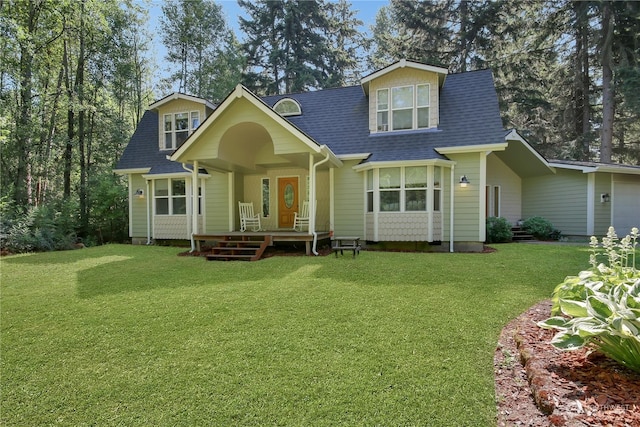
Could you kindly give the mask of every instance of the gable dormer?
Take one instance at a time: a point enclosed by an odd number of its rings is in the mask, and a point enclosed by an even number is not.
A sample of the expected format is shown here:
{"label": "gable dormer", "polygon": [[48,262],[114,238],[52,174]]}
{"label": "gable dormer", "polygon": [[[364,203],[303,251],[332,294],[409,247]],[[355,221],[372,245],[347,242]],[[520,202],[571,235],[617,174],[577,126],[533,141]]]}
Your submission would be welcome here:
{"label": "gable dormer", "polygon": [[201,98],[180,93],[174,93],[150,105],[149,109],[158,112],[158,129],[159,139],[158,144],[160,150],[168,151],[172,151],[179,147],[187,138],[204,120],[215,109],[215,105]]}
{"label": "gable dormer", "polygon": [[422,129],[437,128],[439,121],[439,88],[443,85],[448,69],[409,61],[403,59],[383,69],[364,77],[360,82],[369,101],[369,133],[383,133],[395,131],[405,131]]}

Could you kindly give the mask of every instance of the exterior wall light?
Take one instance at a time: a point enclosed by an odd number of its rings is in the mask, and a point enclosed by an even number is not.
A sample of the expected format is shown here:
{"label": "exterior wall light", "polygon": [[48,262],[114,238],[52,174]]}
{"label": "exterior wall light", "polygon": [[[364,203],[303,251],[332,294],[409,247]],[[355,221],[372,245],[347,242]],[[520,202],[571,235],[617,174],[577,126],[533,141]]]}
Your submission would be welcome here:
{"label": "exterior wall light", "polygon": [[465,188],[470,183],[466,175],[462,175],[459,182],[460,183],[460,187]]}
{"label": "exterior wall light", "polygon": [[604,193],[600,195],[600,197],[601,203],[605,203],[610,202],[610,195],[608,193]]}
{"label": "exterior wall light", "polygon": [[137,189],[135,193],[134,192],[135,197],[140,198],[144,198],[144,190],[140,188],[138,189]]}

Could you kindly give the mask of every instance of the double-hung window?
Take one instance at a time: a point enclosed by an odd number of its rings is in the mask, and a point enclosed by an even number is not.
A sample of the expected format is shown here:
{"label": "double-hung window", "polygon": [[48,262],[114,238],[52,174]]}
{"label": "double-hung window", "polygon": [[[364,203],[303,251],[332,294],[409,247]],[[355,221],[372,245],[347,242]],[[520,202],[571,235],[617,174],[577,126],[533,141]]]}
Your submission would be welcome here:
{"label": "double-hung window", "polygon": [[163,149],[174,149],[181,145],[187,138],[200,124],[200,115],[198,111],[193,111],[191,112],[183,112],[164,115],[164,130]]}
{"label": "double-hung window", "polygon": [[420,84],[380,89],[377,91],[376,100],[376,127],[377,131],[382,132],[392,130],[405,130],[429,128],[430,124],[429,116],[430,114],[430,84]]}
{"label": "double-hung window", "polygon": [[393,168],[381,168],[379,171],[379,186],[380,212],[400,211],[401,181],[401,167],[395,167]]}
{"label": "double-hung window", "polygon": [[423,166],[417,167],[405,167],[405,211],[426,211],[427,189],[427,167]]}
{"label": "double-hung window", "polygon": [[[379,196],[379,212],[427,212],[428,170],[427,166],[416,166],[414,167],[379,168],[379,179],[377,188]],[[367,172],[367,212],[374,212],[373,200],[375,192],[375,187],[373,179],[374,175],[372,170]],[[434,182],[434,196],[439,200],[433,204],[439,211],[440,189],[439,177],[436,185]]]}
{"label": "double-hung window", "polygon": [[377,91],[377,131],[389,131],[389,89],[382,89]]}
{"label": "double-hung window", "polygon": [[186,214],[186,184],[185,179],[159,179],[154,181],[154,190],[155,212],[156,215],[182,215]]}
{"label": "double-hung window", "polygon": [[405,86],[403,87],[396,87],[392,88],[392,126],[393,130],[405,130],[413,128],[414,96],[414,86]]}

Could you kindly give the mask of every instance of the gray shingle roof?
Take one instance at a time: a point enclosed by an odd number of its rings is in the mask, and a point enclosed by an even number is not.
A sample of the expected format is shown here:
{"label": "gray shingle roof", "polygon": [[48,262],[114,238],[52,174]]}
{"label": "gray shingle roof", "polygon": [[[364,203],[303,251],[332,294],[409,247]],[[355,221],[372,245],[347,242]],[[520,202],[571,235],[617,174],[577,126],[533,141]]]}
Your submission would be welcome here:
{"label": "gray shingle roof", "polygon": [[[491,71],[483,70],[448,75],[440,93],[440,122],[437,129],[392,132],[370,135],[368,127],[368,102],[361,86],[354,86],[295,94],[263,97],[264,102],[273,107],[278,100],[287,97],[295,99],[301,106],[303,115],[285,117],[293,124],[320,144],[325,144],[337,155],[372,153],[366,161],[391,161],[447,158],[437,152],[435,148],[497,143],[504,142],[505,132],[502,124],[496,92]],[[147,110],[118,164],[117,169],[152,167],[151,173],[183,172],[182,166],[165,158],[168,153],[159,151],[157,146],[158,136],[157,113]]]}
{"label": "gray shingle roof", "polygon": [[496,92],[491,71],[483,70],[472,72],[448,75],[440,93],[440,122],[437,129],[431,129],[370,134],[368,127],[368,102],[361,87],[357,86],[296,94],[266,97],[264,101],[271,106],[284,97],[293,98],[301,104],[303,115],[293,116],[286,118],[319,143],[328,145],[335,154],[372,153],[367,161],[388,161],[445,158],[434,150],[439,147],[485,144],[504,142],[504,129],[502,124]]}

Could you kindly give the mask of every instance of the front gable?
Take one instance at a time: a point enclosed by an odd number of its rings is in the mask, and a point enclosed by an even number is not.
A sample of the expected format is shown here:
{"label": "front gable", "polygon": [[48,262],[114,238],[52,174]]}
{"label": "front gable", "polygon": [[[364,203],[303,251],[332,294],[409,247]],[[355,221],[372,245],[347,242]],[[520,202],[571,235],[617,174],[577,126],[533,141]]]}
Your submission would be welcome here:
{"label": "front gable", "polygon": [[149,109],[156,112],[159,118],[157,123],[158,129],[158,150],[171,152],[181,145],[198,127],[213,110],[215,106],[204,99],[180,93],[174,93],[152,104]]}
{"label": "front gable", "polygon": [[369,99],[369,132],[374,133],[383,133],[391,131],[401,131],[438,128],[440,107],[439,96],[439,89],[444,82],[444,77],[448,73],[446,69],[403,60],[362,79],[362,86]]}
{"label": "front gable", "polygon": [[241,171],[245,172],[263,170],[267,167],[309,167],[309,155],[324,157],[326,150],[319,144],[291,123],[285,119],[240,84],[221,104],[193,135],[171,156],[171,160],[184,163],[198,161],[202,167],[225,171]]}

